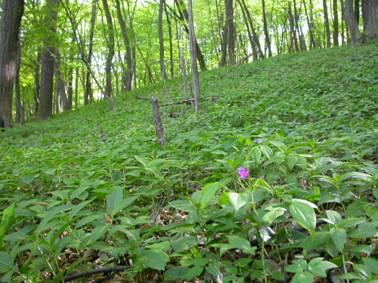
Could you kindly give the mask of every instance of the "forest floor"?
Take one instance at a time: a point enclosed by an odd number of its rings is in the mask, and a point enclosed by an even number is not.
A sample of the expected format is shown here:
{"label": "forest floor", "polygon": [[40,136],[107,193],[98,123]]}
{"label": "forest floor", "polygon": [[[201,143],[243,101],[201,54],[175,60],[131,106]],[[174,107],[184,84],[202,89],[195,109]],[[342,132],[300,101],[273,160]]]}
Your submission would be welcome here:
{"label": "forest floor", "polygon": [[[162,105],[180,101],[183,94],[182,80],[167,81],[165,96],[162,84],[136,90],[115,99],[117,105],[114,110],[108,102],[99,102],[71,113],[65,113],[45,122],[35,122],[0,133],[0,210],[3,216],[0,241],[0,282],[36,282],[47,280],[62,282],[65,275],[102,267],[117,268],[117,272],[103,273],[79,278],[78,281],[103,280],[106,276],[127,282],[175,282],[202,280],[218,282],[293,282],[339,282],[335,277],[357,282],[371,282],[377,280],[378,192],[378,45],[372,44],[357,47],[316,50],[306,53],[282,56],[246,65],[218,69],[202,73],[200,111],[196,114],[185,104],[166,105],[161,107],[167,142],[164,147],[157,146],[149,98],[153,95],[158,96]],[[241,181],[236,171],[241,167],[249,169],[249,177]]]}

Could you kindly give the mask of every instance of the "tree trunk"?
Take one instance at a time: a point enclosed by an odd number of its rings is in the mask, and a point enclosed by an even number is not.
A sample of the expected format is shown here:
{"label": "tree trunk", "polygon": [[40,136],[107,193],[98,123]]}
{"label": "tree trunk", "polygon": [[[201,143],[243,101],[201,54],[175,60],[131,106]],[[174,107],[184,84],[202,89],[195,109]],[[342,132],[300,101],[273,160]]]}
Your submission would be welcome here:
{"label": "tree trunk", "polygon": [[121,31],[123,41],[126,51],[125,57],[126,59],[127,69],[127,73],[122,75],[125,79],[124,78],[123,90],[126,91],[130,91],[132,87],[133,67],[130,41],[129,32],[128,32],[126,23],[122,14],[122,10],[121,8],[120,1],[116,0],[116,4],[117,16]]}
{"label": "tree trunk", "polygon": [[164,9],[168,26],[169,45],[169,49],[170,65],[170,78],[173,79],[174,77],[174,68],[173,49],[173,43],[172,26],[171,19],[167,9],[167,4],[168,3],[164,2]]}
{"label": "tree trunk", "polygon": [[326,37],[326,45],[327,47],[331,47],[331,37],[329,21],[328,13],[327,0],[323,0],[323,8],[324,18],[324,22]]}
{"label": "tree trunk", "polygon": [[[188,12],[183,1],[184,0],[175,0],[175,3],[179,13],[179,17],[183,24],[184,29],[186,33],[190,36],[189,33],[189,28],[187,24],[189,21],[189,17]],[[204,56],[203,55],[199,45],[195,37],[195,45],[197,57],[201,70],[201,71],[205,71],[207,69]]]}
{"label": "tree trunk", "polygon": [[333,42],[334,46],[338,46],[339,44],[339,26],[338,9],[338,0],[333,0]]}
{"label": "tree trunk", "polygon": [[110,98],[112,95],[112,69],[113,59],[115,51],[114,49],[115,44],[114,37],[114,30],[113,23],[112,19],[107,0],[102,0],[105,15],[108,28],[108,54],[107,56],[105,69],[106,83],[104,96]]}
{"label": "tree trunk", "polygon": [[259,38],[254,27],[252,17],[246,4],[244,0],[239,0],[239,3],[242,8],[242,10],[244,10],[246,16],[252,33],[254,43],[255,43],[257,50],[259,54],[259,57],[263,59],[264,58],[264,54],[261,47]]}
{"label": "tree trunk", "polygon": [[364,29],[364,34],[368,40],[369,39],[374,38],[378,36],[378,1],[376,0],[363,0],[362,5],[363,3],[363,9]]}
{"label": "tree trunk", "polygon": [[304,0],[302,0],[302,2],[304,6],[305,13],[308,27],[310,38],[310,49],[312,48],[316,48],[316,45],[314,35],[313,24],[310,20],[310,19],[307,8],[306,1]]}
{"label": "tree trunk", "polygon": [[268,54],[270,58],[272,55],[271,45],[270,40],[268,28],[266,12],[265,0],[262,0],[262,8],[263,18],[264,32],[266,45],[268,49]]}
{"label": "tree trunk", "polygon": [[306,51],[307,49],[305,40],[304,36],[302,32],[302,30],[299,25],[299,14],[298,12],[296,0],[293,1],[294,11],[295,25],[299,39],[300,45],[302,51]]}
{"label": "tree trunk", "polygon": [[231,65],[235,64],[235,29],[233,5],[233,0],[225,0],[225,22],[223,36],[222,49],[222,53],[221,60],[219,65],[224,66],[228,64]]}
{"label": "tree trunk", "polygon": [[345,3],[344,10],[345,18],[348,28],[350,36],[350,39],[352,43],[356,43],[360,41],[361,39],[361,34],[359,30],[353,7],[353,0],[346,0]]}
{"label": "tree trunk", "polygon": [[198,110],[198,103],[200,95],[200,88],[198,71],[197,60],[197,56],[196,52],[197,50],[195,46],[196,40],[194,26],[193,17],[192,0],[188,0],[188,8],[189,14],[188,12],[189,32],[189,39],[190,43],[189,45],[190,49],[191,61],[192,77],[192,81],[194,100],[194,107],[196,113]]}
{"label": "tree trunk", "polygon": [[16,104],[16,123],[23,124],[24,124],[25,118],[24,107],[21,98],[21,91],[20,78],[21,58],[21,43],[19,40],[18,44],[18,48],[17,63],[16,77],[15,84]]}
{"label": "tree trunk", "polygon": [[167,78],[165,63],[164,41],[163,24],[163,18],[164,4],[164,0],[160,0],[159,3],[158,25],[159,45],[160,65],[160,69],[163,82],[167,80]]}
{"label": "tree trunk", "polygon": [[57,10],[58,6],[59,0],[48,0],[46,4],[47,5],[47,9],[45,21],[49,28],[49,32],[45,34],[43,51],[41,61],[42,68],[41,71],[41,83],[40,88],[39,103],[37,113],[37,119],[42,120],[48,119],[52,114],[52,107],[54,71],[54,60],[56,51],[51,41],[51,37],[56,31]]}
{"label": "tree trunk", "polygon": [[87,58],[87,60],[89,68],[87,68],[85,80],[84,99],[84,103],[85,105],[89,104],[89,102],[93,100],[93,93],[91,79],[91,73],[90,69],[92,64],[93,48],[93,41],[96,22],[97,8],[97,6],[98,0],[92,0],[91,21],[90,21],[89,42]]}
{"label": "tree trunk", "polygon": [[24,10],[24,0],[4,0],[2,4],[2,12],[0,26],[0,128],[11,127],[12,123],[12,95],[13,87],[17,74],[17,64],[19,37],[19,33],[22,17]]}

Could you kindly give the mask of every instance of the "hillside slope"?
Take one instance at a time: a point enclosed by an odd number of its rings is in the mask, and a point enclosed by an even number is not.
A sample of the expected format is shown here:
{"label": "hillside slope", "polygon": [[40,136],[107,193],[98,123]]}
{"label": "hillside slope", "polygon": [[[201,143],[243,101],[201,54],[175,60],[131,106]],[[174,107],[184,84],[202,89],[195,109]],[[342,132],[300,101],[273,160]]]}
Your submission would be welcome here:
{"label": "hillside slope", "polygon": [[[102,267],[121,266],[122,271],[118,276],[136,282],[193,280],[197,278],[222,282],[270,282],[275,281],[312,282],[313,278],[328,280],[342,274],[352,280],[376,280],[378,217],[377,201],[378,165],[378,49],[376,44],[353,48],[339,48],[278,57],[250,64],[202,73],[200,112],[196,115],[184,105],[176,104],[161,107],[168,143],[163,149],[156,145],[149,102],[139,98],[158,94],[161,104],[172,104],[182,96],[181,80],[167,82],[167,95],[162,95],[162,85],[141,89],[116,99],[118,104],[114,110],[105,102],[97,103],[73,113],[63,114],[47,122],[33,123],[0,134],[0,207],[3,211],[4,249],[0,233],[0,281],[22,281],[37,282],[43,280],[61,281],[70,273]],[[236,170],[241,167],[249,168],[249,178],[241,181]],[[103,273],[92,277],[102,278]]]}

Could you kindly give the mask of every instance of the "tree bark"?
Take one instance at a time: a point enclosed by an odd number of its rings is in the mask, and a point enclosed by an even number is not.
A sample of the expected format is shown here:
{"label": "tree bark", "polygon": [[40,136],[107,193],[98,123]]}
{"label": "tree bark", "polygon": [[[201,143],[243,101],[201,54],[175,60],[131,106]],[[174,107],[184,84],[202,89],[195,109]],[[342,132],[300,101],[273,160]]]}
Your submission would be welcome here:
{"label": "tree bark", "polygon": [[102,0],[105,15],[108,28],[108,52],[106,61],[105,72],[106,80],[105,91],[104,96],[110,98],[112,95],[112,71],[113,59],[115,51],[114,48],[115,48],[114,31],[113,23],[110,11],[107,0]]}
{"label": "tree bark", "polygon": [[196,51],[197,51],[195,43],[196,43],[196,39],[195,34],[193,17],[192,0],[188,0],[188,8],[189,14],[188,12],[189,32],[189,37],[190,45],[189,43],[191,59],[192,79],[193,92],[194,100],[194,106],[195,112],[198,112],[198,105],[200,94],[200,87],[198,71],[197,60],[197,56]]}
{"label": "tree bark", "polygon": [[129,33],[127,29],[127,26],[123,16],[121,7],[120,2],[119,0],[115,0],[116,4],[117,16],[121,31],[123,41],[126,51],[125,57],[126,59],[127,69],[127,73],[122,76],[125,78],[123,86],[123,90],[126,91],[130,91],[132,87],[133,67],[132,56]]}
{"label": "tree bark", "polygon": [[339,26],[338,9],[338,0],[333,0],[333,42],[334,46],[339,46]]}
{"label": "tree bark", "polygon": [[362,5],[363,3],[363,9],[364,29],[364,34],[368,40],[372,38],[374,38],[378,36],[378,1],[376,0],[363,0]]}
{"label": "tree bark", "polygon": [[[182,1],[184,0],[175,0],[175,4],[179,13],[179,17],[183,25],[185,31],[189,36],[190,38],[189,31],[188,23],[189,21],[189,15],[184,2]],[[197,57],[201,70],[201,71],[205,71],[207,69],[204,56],[203,55],[200,47],[195,37],[195,46]]]}
{"label": "tree bark", "polygon": [[346,0],[345,3],[344,9],[345,19],[348,27],[351,43],[356,43],[360,41],[362,36],[359,30],[353,7],[353,0]]}
{"label": "tree bark", "polygon": [[165,136],[164,133],[164,129],[163,125],[159,108],[158,99],[154,96],[152,96],[151,100],[153,113],[155,126],[155,132],[157,137],[158,143],[162,146],[166,144]]}
{"label": "tree bark", "polygon": [[163,82],[167,80],[167,78],[165,63],[165,57],[164,42],[163,23],[163,22],[164,0],[160,0],[159,3],[158,23],[159,46],[160,64],[160,69]]}
{"label": "tree bark", "polygon": [[222,53],[221,60],[219,65],[224,66],[228,64],[231,65],[235,64],[236,60],[235,59],[235,28],[234,17],[233,0],[225,0],[225,22],[223,36],[222,49]]}
{"label": "tree bark", "polygon": [[2,11],[0,27],[0,128],[11,127],[12,123],[12,95],[13,87],[17,74],[17,63],[20,25],[24,10],[24,0],[4,0],[2,4]]}
{"label": "tree bark", "polygon": [[271,57],[272,55],[271,45],[270,40],[269,34],[267,21],[266,10],[265,0],[262,0],[262,8],[263,18],[264,32],[266,45],[268,49],[268,56]]}
{"label": "tree bark", "polygon": [[24,108],[21,97],[21,90],[20,79],[21,59],[21,43],[19,39],[18,45],[17,64],[16,77],[15,84],[16,104],[16,123],[23,124],[24,124],[25,118]]}
{"label": "tree bark", "polygon": [[324,22],[326,37],[326,45],[327,47],[331,47],[331,37],[329,21],[328,13],[327,0],[323,0],[323,8],[324,18]]}
{"label": "tree bark", "polygon": [[59,0],[48,0],[46,4],[47,6],[47,10],[45,18],[45,21],[49,28],[49,32],[45,34],[43,51],[41,61],[42,68],[41,71],[41,83],[40,88],[39,103],[37,113],[37,119],[42,120],[48,119],[52,114],[52,105],[54,78],[54,67],[55,55],[56,51],[51,40],[51,35],[55,34],[56,30],[56,23],[58,11],[57,11]]}

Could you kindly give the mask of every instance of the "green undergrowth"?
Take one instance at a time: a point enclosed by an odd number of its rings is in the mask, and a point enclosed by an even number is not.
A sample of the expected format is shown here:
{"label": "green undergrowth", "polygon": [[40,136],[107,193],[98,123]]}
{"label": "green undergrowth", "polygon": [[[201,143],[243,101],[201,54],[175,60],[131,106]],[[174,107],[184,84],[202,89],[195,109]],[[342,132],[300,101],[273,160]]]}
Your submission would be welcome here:
{"label": "green undergrowth", "polygon": [[[202,73],[200,111],[196,115],[186,104],[176,104],[183,95],[181,80],[168,81],[165,87],[161,85],[140,89],[116,98],[116,108],[103,101],[74,112],[60,115],[46,122],[32,123],[0,133],[0,206],[2,213],[0,232],[0,282],[61,282],[70,274],[102,267],[119,267],[122,271],[109,276],[132,282],[177,282],[201,280],[205,282],[328,282],[337,278],[346,282],[376,282],[378,278],[377,244],[378,226],[377,192],[378,174],[378,49],[376,44],[352,48],[339,48],[278,57],[250,64]],[[156,142],[149,99],[153,94],[159,97],[167,141],[167,146],[159,147]],[[241,166],[249,169],[249,178],[241,181],[236,171]],[[107,277],[109,273],[76,279],[82,282]]]}

